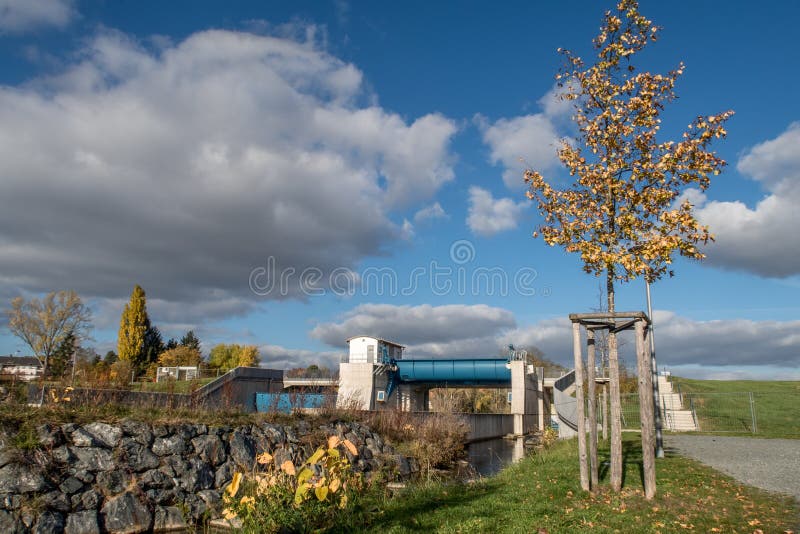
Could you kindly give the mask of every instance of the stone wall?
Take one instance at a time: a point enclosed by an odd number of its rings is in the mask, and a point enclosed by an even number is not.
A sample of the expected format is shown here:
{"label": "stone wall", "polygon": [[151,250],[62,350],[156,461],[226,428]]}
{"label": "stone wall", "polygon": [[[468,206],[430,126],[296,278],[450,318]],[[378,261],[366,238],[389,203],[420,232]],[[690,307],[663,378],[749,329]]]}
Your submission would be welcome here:
{"label": "stone wall", "polygon": [[0,533],[85,533],[106,532],[123,533],[183,529],[220,515],[222,491],[237,470],[252,470],[257,453],[270,450],[278,463],[291,458],[297,465],[306,458],[331,434],[348,439],[358,447],[359,456],[350,458],[355,468],[369,477],[381,471],[391,478],[407,478],[419,469],[416,461],[399,455],[378,435],[358,423],[335,423],[314,427],[304,420],[291,427],[264,423],[234,428],[185,423],[153,425],[135,421],[124,421],[118,424],[93,423],[85,424],[43,425],[37,428],[39,447],[22,452],[10,446],[13,433],[0,431]]}

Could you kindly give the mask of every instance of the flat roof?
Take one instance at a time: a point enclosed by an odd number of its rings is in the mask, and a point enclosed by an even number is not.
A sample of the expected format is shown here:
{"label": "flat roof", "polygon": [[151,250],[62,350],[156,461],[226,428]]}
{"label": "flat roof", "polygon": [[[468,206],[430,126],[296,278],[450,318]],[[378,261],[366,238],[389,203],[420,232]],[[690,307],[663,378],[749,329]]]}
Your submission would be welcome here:
{"label": "flat roof", "polygon": [[390,340],[384,339],[376,336],[368,335],[358,335],[347,338],[346,342],[349,343],[352,339],[361,338],[368,338],[375,339],[378,341],[398,347],[405,348],[405,346]]}

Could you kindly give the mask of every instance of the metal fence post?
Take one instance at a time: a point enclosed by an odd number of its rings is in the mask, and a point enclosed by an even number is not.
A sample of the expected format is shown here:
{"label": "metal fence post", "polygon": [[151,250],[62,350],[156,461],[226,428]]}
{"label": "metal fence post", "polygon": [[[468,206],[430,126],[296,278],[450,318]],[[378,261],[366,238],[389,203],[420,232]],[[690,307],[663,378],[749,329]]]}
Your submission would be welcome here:
{"label": "metal fence post", "polygon": [[752,423],[752,433],[755,434],[757,433],[757,419],[755,409],[754,397],[752,392],[749,392],[749,398],[751,415]]}

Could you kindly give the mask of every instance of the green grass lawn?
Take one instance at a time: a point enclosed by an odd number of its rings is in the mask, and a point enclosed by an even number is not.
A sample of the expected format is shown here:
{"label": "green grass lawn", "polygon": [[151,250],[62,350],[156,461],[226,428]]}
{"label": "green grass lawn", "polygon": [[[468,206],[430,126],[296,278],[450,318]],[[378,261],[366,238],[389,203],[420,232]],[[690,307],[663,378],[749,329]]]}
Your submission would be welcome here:
{"label": "green grass lawn", "polygon": [[[614,495],[605,484],[593,496],[580,490],[576,441],[559,442],[550,450],[509,467],[496,476],[471,485],[449,484],[433,484],[409,490],[381,504],[368,529],[375,532],[478,532],[507,533],[530,532],[569,533],[582,531],[636,533],[699,532],[781,532],[797,528],[800,518],[800,509],[795,501],[745,486],[724,475],[689,459],[671,456],[657,461],[658,494],[652,501],[645,501],[642,492],[640,442],[633,436],[626,436],[624,443],[625,455],[625,479],[622,493]],[[607,484],[607,473],[601,469],[602,483]],[[601,450],[601,464],[607,457],[607,451]]]}
{"label": "green grass lawn", "polygon": [[718,393],[739,392],[776,393],[791,395],[800,395],[800,381],[767,381],[745,380],[698,380],[672,376],[673,387],[680,386],[682,392],[693,392],[697,393],[710,392]]}
{"label": "green grass lawn", "polygon": [[176,380],[165,380],[161,382],[142,382],[132,385],[132,389],[142,391],[159,392],[176,393],[185,394],[194,391],[218,378],[216,377],[199,379],[175,381]]}

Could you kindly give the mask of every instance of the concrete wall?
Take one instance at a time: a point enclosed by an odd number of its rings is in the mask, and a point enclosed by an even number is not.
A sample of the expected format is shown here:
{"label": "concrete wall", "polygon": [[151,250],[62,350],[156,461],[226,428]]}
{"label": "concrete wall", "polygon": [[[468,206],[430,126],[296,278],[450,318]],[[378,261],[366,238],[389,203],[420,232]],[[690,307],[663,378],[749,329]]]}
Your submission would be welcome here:
{"label": "concrete wall", "polygon": [[514,433],[514,416],[511,414],[462,414],[466,419],[471,429],[466,441],[477,441],[505,436]]}
{"label": "concrete wall", "polygon": [[[479,441],[496,438],[504,437],[513,433],[514,421],[512,414],[459,413],[454,414],[464,420],[469,426],[470,430],[466,439],[467,442]],[[423,417],[441,415],[441,413],[422,411],[415,414]]]}
{"label": "concrete wall", "polygon": [[[281,392],[283,388],[282,381],[283,372],[279,370],[259,368],[239,367],[198,389],[193,394],[178,394],[163,392],[148,392],[124,390],[85,388],[76,388],[71,395],[74,403],[115,403],[140,406],[210,408],[229,407],[239,407],[248,413],[256,410],[255,393],[272,393]],[[38,403],[41,397],[41,387],[31,384],[28,391],[28,403]],[[60,397],[64,388],[46,386],[44,402],[51,402],[49,390],[53,389]]]}
{"label": "concrete wall", "polygon": [[250,367],[238,367],[199,389],[195,394],[206,406],[239,406],[248,412],[255,412],[256,408],[255,393],[274,393],[281,392],[283,388],[282,380],[284,371],[279,370]]}
{"label": "concrete wall", "polygon": [[[370,410],[375,409],[375,378],[373,374],[375,367],[372,363],[354,362],[340,363],[340,381],[337,399],[337,406],[344,408],[352,408],[364,410]],[[351,343],[356,340],[351,340]]]}

